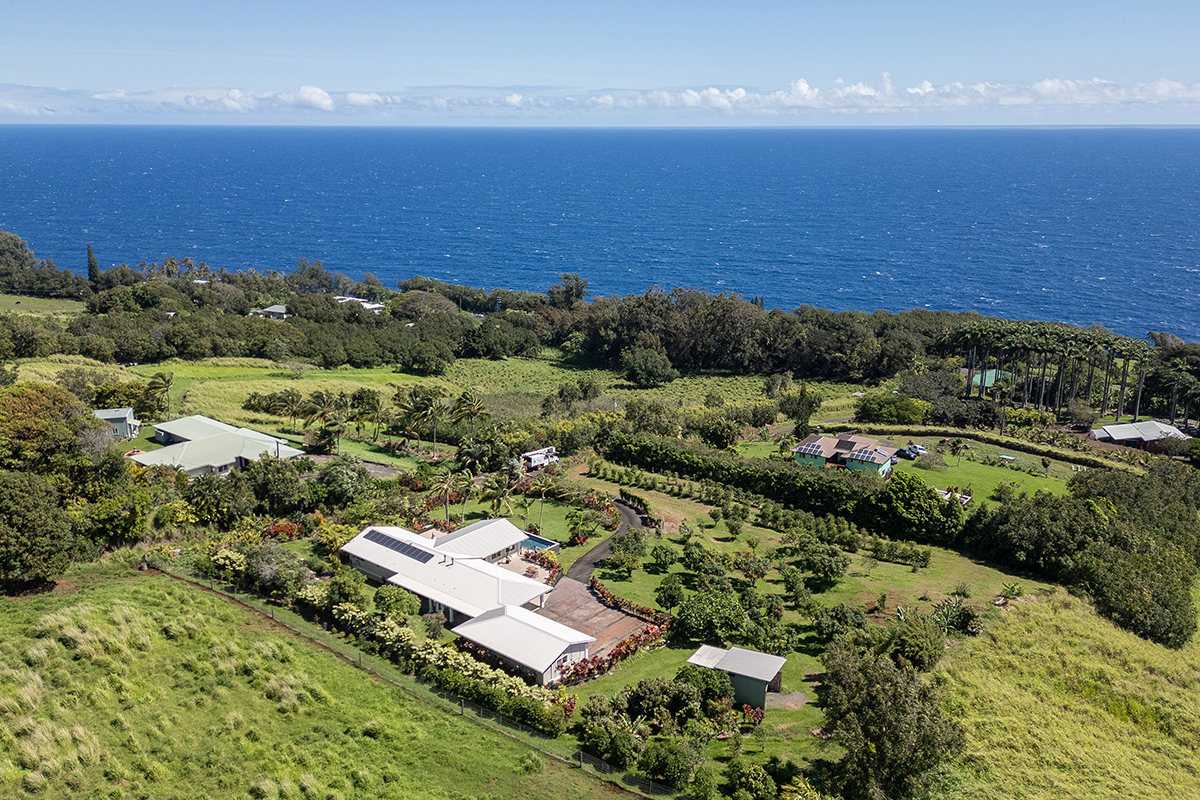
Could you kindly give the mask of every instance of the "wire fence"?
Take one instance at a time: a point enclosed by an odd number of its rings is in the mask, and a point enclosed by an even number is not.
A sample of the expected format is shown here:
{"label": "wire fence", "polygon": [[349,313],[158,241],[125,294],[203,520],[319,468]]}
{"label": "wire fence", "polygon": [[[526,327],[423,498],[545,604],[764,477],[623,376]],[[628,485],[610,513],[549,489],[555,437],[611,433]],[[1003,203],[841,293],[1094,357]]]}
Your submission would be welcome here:
{"label": "wire fence", "polygon": [[[236,587],[212,580],[199,581],[190,576],[168,571],[163,573],[171,578],[217,594],[289,631],[294,635],[328,652],[375,677],[405,691],[412,696],[450,713],[456,713],[482,727],[519,740],[549,757],[574,765],[626,790],[650,797],[660,797],[674,792],[666,784],[636,775],[573,747],[568,740],[553,737],[500,713],[400,673],[390,661],[364,652],[314,626],[315,630],[306,630],[288,622],[284,615],[293,616],[294,612],[286,611],[252,593],[238,591]],[[554,749],[548,746],[553,742],[562,742],[566,747]]]}

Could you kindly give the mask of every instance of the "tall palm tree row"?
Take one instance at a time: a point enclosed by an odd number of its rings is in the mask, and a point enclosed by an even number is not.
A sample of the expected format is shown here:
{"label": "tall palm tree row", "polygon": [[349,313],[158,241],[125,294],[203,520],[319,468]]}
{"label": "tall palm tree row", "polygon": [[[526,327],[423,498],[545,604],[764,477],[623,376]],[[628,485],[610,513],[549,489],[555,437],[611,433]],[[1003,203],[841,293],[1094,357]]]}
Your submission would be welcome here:
{"label": "tall palm tree row", "polygon": [[1117,335],[1101,327],[1083,329],[1059,323],[1037,322],[1018,322],[986,319],[970,323],[943,334],[938,344],[962,356],[966,374],[965,397],[991,397],[995,402],[1016,406],[1020,381],[1020,407],[1060,412],[1079,398],[1092,405],[1097,399],[1096,387],[1099,383],[1099,401],[1102,417],[1110,411],[1114,383],[1119,370],[1119,387],[1113,412],[1118,420],[1125,410],[1128,384],[1131,373],[1143,384],[1152,346],[1146,341]]}

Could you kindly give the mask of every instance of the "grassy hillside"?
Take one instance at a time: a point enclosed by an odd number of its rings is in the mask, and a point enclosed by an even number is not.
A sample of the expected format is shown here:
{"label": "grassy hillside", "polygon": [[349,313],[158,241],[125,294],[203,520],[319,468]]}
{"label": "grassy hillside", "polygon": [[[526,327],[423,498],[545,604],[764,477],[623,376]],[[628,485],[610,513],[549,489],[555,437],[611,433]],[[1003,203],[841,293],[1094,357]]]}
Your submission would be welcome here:
{"label": "grassy hillside", "polygon": [[612,790],[505,737],[418,701],[321,651],[267,626],[244,610],[163,576],[102,578],[93,571],[63,582],[57,592],[23,599],[0,598],[0,797],[173,798],[352,798],[603,797]]}
{"label": "grassy hillside", "polygon": [[962,642],[939,667],[952,713],[968,730],[968,751],[963,763],[949,774],[950,782],[934,797],[979,800],[1023,798],[1070,799],[1200,797],[1200,642],[1194,641],[1182,651],[1169,650],[1118,629],[1095,614],[1088,605],[1059,591],[1036,602],[1019,604],[983,636]]}

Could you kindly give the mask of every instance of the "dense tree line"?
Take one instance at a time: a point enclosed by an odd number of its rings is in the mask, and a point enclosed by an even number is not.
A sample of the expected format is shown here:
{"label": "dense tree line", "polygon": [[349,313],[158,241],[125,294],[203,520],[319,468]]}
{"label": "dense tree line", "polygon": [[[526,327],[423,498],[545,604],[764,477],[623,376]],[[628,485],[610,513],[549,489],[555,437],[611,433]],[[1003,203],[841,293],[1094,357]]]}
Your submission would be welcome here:
{"label": "dense tree line", "polygon": [[[23,240],[0,230],[0,292],[86,299],[89,313],[64,328],[53,322],[3,320],[0,324],[0,359],[75,352],[106,362],[156,362],[171,358],[239,356],[307,361],[323,367],[391,365],[435,375],[459,357],[501,358],[538,353],[543,346],[557,346],[579,362],[622,369],[636,386],[655,386],[685,372],[708,370],[873,382],[905,375],[903,397],[926,402],[925,417],[940,424],[993,427],[1002,422],[993,405],[1063,411],[1080,399],[1105,414],[1150,412],[1187,421],[1200,398],[1200,347],[1167,334],[1150,334],[1154,342],[1119,336],[1102,328],[991,319],[977,314],[918,310],[896,313],[835,312],[810,306],[771,311],[735,295],[654,287],[642,295],[588,297],[587,280],[569,273],[544,293],[461,286],[415,276],[390,289],[368,273],[360,282],[302,258],[292,272],[228,272],[183,258],[101,270],[89,247],[87,280],[36,259]],[[288,305],[288,320],[248,318],[250,310],[277,303]],[[365,311],[357,302],[335,302],[334,296],[352,296],[386,304],[382,314]],[[900,414],[912,417],[914,410],[865,409],[862,419]]]}
{"label": "dense tree line", "polygon": [[1119,625],[1147,639],[1178,648],[1189,642],[1197,627],[1197,612],[1191,593],[1200,561],[1200,476],[1190,468],[1159,458],[1144,476],[1113,470],[1093,470],[1077,475],[1070,481],[1070,496],[1060,497],[1045,493],[1019,497],[996,508],[982,506],[971,515],[960,536],[960,547],[1011,568],[1022,570],[1072,586],[1092,596],[1098,611]]}

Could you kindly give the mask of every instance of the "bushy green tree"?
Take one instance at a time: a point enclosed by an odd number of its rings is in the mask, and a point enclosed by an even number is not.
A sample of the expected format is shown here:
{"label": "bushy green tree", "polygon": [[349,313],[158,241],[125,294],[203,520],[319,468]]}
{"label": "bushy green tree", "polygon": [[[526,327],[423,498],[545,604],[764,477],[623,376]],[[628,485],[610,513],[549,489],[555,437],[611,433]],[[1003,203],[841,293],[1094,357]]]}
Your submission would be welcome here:
{"label": "bushy green tree", "polygon": [[374,603],[376,610],[383,614],[402,616],[419,614],[421,602],[418,596],[398,586],[391,584],[385,584],[376,589],[374,596]]}
{"label": "bushy green tree", "polygon": [[849,642],[834,642],[823,657],[826,672],[823,680],[826,720],[825,731],[846,750],[839,767],[845,797],[854,800],[878,800],[913,797],[924,789],[926,775],[935,767],[959,753],[966,742],[962,729],[941,710],[941,698],[936,688],[911,667],[899,667],[887,656],[861,652]]}
{"label": "bushy green tree", "polygon": [[0,472],[0,584],[13,585],[43,582],[55,578],[69,566],[75,542],[70,521],[59,506],[58,491],[43,478],[29,473]]}

